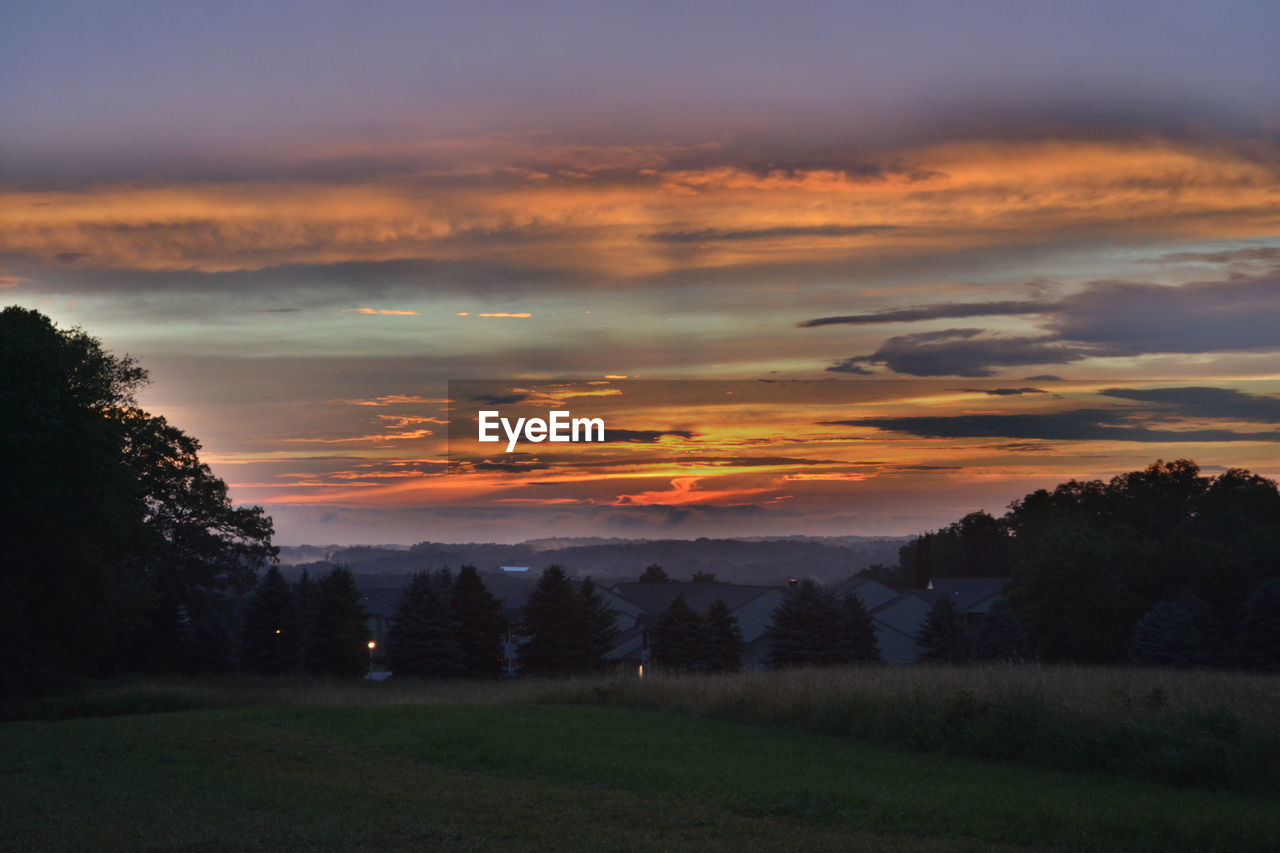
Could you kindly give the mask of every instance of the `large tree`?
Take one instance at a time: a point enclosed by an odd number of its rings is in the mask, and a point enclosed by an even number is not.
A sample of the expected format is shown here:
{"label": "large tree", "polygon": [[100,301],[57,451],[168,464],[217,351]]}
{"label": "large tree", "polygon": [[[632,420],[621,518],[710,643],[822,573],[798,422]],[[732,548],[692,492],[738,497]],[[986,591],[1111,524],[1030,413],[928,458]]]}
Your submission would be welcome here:
{"label": "large tree", "polygon": [[543,571],[524,608],[523,633],[526,641],[519,647],[519,659],[521,670],[530,674],[560,674],[578,672],[587,668],[586,634],[582,598],[560,566],[552,565]]}
{"label": "large tree", "polygon": [[941,595],[936,598],[927,615],[925,621],[917,633],[916,639],[921,649],[920,660],[925,662],[942,663],[960,663],[967,657],[966,641],[957,610],[948,596]]}
{"label": "large tree", "polygon": [[810,579],[804,579],[795,587],[789,590],[784,600],[772,613],[772,621],[766,633],[769,644],[768,663],[771,667],[838,664],[848,662],[848,651],[841,609],[833,594]]}
{"label": "large tree", "polygon": [[657,617],[650,632],[651,653],[654,664],[662,669],[674,672],[693,672],[708,668],[708,646],[709,634],[707,622],[689,606],[684,596],[679,594],[668,608]]}
{"label": "large tree", "polygon": [[306,656],[308,669],[312,674],[344,677],[357,676],[365,672],[368,662],[367,644],[369,637],[367,618],[354,577],[348,568],[337,566],[314,585],[312,613]]}
{"label": "large tree", "polygon": [[462,566],[454,583],[452,599],[453,613],[456,630],[459,663],[463,674],[469,677],[497,677],[502,671],[502,640],[506,625],[501,603],[487,590],[475,566]]}
{"label": "large tree", "polygon": [[745,647],[744,636],[738,621],[724,601],[718,600],[711,605],[706,616],[707,630],[707,668],[719,672],[735,672],[741,669]]}
{"label": "large tree", "polygon": [[278,567],[272,565],[260,582],[245,612],[241,645],[241,668],[249,672],[264,674],[281,674],[295,669],[299,653],[293,597]]}
{"label": "large tree", "polygon": [[[230,660],[232,598],[250,589],[258,570],[274,559],[270,521],[258,508],[238,509],[230,505],[224,484],[199,462],[197,441],[136,407],[135,395],[148,376],[130,357],[111,355],[96,339],[79,329],[61,330],[39,312],[11,306],[0,312],[0,501],[0,535],[5,551],[0,580],[0,692],[23,692],[68,675],[157,668],[183,661],[197,668],[216,659]],[[210,640],[228,645],[219,652],[206,648]]]}
{"label": "large tree", "polygon": [[386,662],[389,669],[397,676],[430,677],[458,677],[466,674],[460,653],[459,628],[453,601],[455,582],[450,572],[443,569],[436,573],[420,572],[415,574],[404,591],[392,620],[386,643]]}

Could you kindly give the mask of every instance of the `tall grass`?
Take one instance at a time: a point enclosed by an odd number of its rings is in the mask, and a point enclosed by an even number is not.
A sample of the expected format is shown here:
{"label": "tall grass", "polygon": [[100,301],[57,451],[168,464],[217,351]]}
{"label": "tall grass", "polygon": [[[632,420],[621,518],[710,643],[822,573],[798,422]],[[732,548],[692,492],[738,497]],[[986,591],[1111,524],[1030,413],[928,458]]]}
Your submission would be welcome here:
{"label": "tall grass", "polygon": [[833,735],[858,737],[925,750],[1028,763],[1070,771],[1116,773],[1181,785],[1280,792],[1280,677],[1235,673],[1121,668],[1002,666],[811,669],[718,676],[662,676],[604,684],[568,686],[550,691],[542,700],[563,703],[616,704],[635,708],[664,709],[752,723],[790,726]]}
{"label": "tall grass", "polygon": [[425,681],[393,678],[378,684],[346,680],[240,677],[142,681],[99,686],[27,703],[0,706],[0,719],[53,719],[253,705],[345,706],[543,704],[590,704],[661,710],[866,739],[924,750],[1019,762],[1072,771],[1121,774],[1181,785],[1280,793],[1280,676],[1208,671],[1029,665],[993,665],[965,667],[886,667],[807,669],[725,675],[662,675],[480,681]]}

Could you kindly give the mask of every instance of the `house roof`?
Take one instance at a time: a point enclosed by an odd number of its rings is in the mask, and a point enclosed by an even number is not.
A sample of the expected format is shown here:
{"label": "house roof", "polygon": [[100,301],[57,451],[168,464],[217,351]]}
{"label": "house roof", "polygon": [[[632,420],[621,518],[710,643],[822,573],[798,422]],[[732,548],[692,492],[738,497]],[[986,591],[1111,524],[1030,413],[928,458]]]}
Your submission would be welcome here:
{"label": "house roof", "polygon": [[963,612],[1003,593],[1011,579],[1004,577],[955,578],[935,578],[931,580],[929,589],[940,595],[949,596],[958,611]]}
{"label": "house roof", "polygon": [[731,584],[722,582],[700,583],[685,582],[643,583],[616,583],[611,589],[613,593],[651,614],[659,613],[668,609],[677,597],[683,595],[688,605],[697,612],[705,614],[717,600],[723,601],[732,612],[772,590],[783,591],[781,587]]}

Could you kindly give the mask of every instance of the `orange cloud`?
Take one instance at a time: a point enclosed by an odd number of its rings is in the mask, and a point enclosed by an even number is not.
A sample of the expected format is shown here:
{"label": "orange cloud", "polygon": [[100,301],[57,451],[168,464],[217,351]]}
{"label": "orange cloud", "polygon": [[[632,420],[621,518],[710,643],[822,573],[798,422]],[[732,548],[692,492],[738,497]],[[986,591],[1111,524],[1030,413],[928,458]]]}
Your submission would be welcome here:
{"label": "orange cloud", "polygon": [[531,313],[524,312],[514,313],[508,313],[503,312],[499,313],[480,313],[476,316],[488,318],[528,318],[533,317]]}
{"label": "orange cloud", "polygon": [[693,477],[678,477],[671,480],[671,489],[667,491],[651,491],[630,495],[619,495],[614,503],[621,505],[642,505],[665,506],[692,505],[728,505],[744,503],[745,499],[771,491],[767,489],[747,489],[701,490],[695,489],[701,478]]}
{"label": "orange cloud", "polygon": [[[881,161],[902,164],[875,178],[836,169],[750,170],[728,165],[672,170],[658,147],[641,157],[647,171],[621,178],[597,165],[621,152],[580,149],[554,152],[590,166],[513,170],[507,164],[459,165],[448,181],[387,178],[322,185],[295,181],[174,184],[166,187],[104,186],[86,190],[0,191],[0,252],[57,263],[134,270],[253,270],[286,264],[325,264],[413,259],[496,262],[532,269],[569,269],[623,279],[681,270],[1020,245],[1080,234],[1216,239],[1272,236],[1280,230],[1280,153],[1272,149],[1245,151],[1222,145],[1145,138],[1133,140],[1063,140],[967,142],[882,152]],[[478,316],[525,318],[524,312],[495,312]],[[411,313],[356,309],[358,313]]]}
{"label": "orange cloud", "polygon": [[378,309],[366,307],[352,309],[344,309],[343,313],[352,313],[368,315],[418,316],[419,312],[408,310]]}

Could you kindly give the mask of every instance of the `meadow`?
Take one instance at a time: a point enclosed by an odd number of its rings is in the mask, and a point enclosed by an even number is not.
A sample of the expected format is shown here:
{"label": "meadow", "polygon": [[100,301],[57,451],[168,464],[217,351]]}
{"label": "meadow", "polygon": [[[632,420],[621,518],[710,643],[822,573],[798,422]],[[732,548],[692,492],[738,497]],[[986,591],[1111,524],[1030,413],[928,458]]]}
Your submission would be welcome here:
{"label": "meadow", "polygon": [[960,850],[1273,850],[1280,844],[1280,801],[1273,777],[1280,720],[1280,678],[1229,673],[1021,666],[969,668],[856,668],[708,676],[367,684],[308,680],[229,679],[119,683],[7,709],[12,721],[0,726],[0,849],[379,849],[650,850],[809,849]]}

